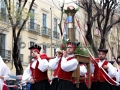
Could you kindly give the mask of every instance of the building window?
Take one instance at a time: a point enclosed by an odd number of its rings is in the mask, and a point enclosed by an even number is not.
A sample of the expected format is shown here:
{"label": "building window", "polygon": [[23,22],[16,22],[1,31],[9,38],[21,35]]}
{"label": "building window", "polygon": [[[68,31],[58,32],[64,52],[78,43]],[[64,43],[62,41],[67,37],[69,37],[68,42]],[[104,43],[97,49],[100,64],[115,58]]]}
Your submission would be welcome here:
{"label": "building window", "polygon": [[46,45],[43,45],[43,53],[47,53],[46,49]]}
{"label": "building window", "polygon": [[5,34],[0,34],[0,54],[2,58],[5,58]]}
{"label": "building window", "polygon": [[36,42],[30,41],[30,47],[34,45],[35,43]]}
{"label": "building window", "polygon": [[56,48],[54,48],[54,57],[56,54]]}
{"label": "building window", "polygon": [[43,27],[47,27],[46,26],[47,15],[43,13],[42,16],[42,23]]}
{"label": "building window", "polygon": [[57,31],[57,20],[58,19],[54,18],[54,31]]}
{"label": "building window", "polygon": [[4,0],[1,0],[1,19],[5,21],[6,21],[7,17],[6,16],[6,8]]}
{"label": "building window", "polygon": [[33,9],[31,9],[30,14],[30,29],[35,29],[34,22],[35,14],[35,10]]}

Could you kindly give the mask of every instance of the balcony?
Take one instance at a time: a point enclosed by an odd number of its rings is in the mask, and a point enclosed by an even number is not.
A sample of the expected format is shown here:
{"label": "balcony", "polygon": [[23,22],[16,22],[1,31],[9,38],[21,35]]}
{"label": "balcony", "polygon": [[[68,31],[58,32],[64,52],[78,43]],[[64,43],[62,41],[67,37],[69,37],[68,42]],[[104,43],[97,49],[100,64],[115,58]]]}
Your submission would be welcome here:
{"label": "balcony", "polygon": [[28,27],[29,31],[30,32],[36,34],[38,34],[39,36],[40,32],[40,25],[33,22],[29,22],[28,26],[29,25]]}
{"label": "balcony", "polygon": [[46,27],[43,27],[41,28],[42,32],[42,36],[49,37],[51,37],[51,29],[50,29]]}
{"label": "balcony", "polygon": [[11,51],[9,50],[4,49],[0,49],[0,55],[3,59],[4,61],[8,61],[8,63],[11,59]]}
{"label": "balcony", "polygon": [[57,39],[59,39],[60,34],[56,31],[53,31],[53,37]]}
{"label": "balcony", "polygon": [[8,22],[8,17],[7,13],[0,12],[0,21]]}

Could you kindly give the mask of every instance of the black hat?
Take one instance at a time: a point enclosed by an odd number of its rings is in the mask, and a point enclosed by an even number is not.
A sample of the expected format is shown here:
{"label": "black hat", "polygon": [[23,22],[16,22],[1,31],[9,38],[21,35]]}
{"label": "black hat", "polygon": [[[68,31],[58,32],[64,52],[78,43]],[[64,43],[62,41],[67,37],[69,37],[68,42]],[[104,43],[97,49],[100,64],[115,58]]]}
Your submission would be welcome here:
{"label": "black hat", "polygon": [[29,46],[29,50],[34,49],[38,49],[40,51],[41,50],[41,46],[40,46],[36,44],[34,46],[33,44],[30,48]]}
{"label": "black hat", "polygon": [[75,45],[75,47],[79,46],[80,42],[75,42],[67,41],[66,44],[69,45],[67,44],[71,44]]}
{"label": "black hat", "polygon": [[99,52],[103,52],[107,53],[108,51],[108,49],[98,49]]}

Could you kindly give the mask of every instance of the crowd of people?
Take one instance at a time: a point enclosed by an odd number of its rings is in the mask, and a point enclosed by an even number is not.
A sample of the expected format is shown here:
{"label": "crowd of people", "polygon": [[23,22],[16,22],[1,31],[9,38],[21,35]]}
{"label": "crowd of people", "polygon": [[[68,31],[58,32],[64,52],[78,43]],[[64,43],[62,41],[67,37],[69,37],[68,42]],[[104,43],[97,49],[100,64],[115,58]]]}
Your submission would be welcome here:
{"label": "crowd of people", "polygon": [[[119,81],[120,83],[120,56],[117,57],[117,63],[118,67],[116,67],[112,64],[106,59],[106,55],[108,51],[107,49],[98,49],[98,58],[97,58],[93,61],[92,59],[90,63],[91,82],[91,88],[88,88],[86,81],[88,80],[84,79],[80,80],[79,87],[80,88],[76,87],[76,79],[73,79],[72,75],[75,70],[76,70],[79,65],[80,69],[80,73],[79,76],[82,77],[87,77],[87,68],[85,64],[83,64],[79,63],[75,57],[74,53],[79,43],[68,41],[67,40],[66,46],[66,50],[62,50],[59,48],[56,49],[56,57],[52,59],[50,58],[45,54],[41,54],[40,51],[41,51],[41,47],[40,46],[36,44],[30,47],[29,49],[33,58],[29,65],[28,66],[24,71],[22,78],[22,81],[25,81],[31,83],[30,88],[30,90],[90,90],[120,90]],[[0,90],[7,90],[7,86],[5,86],[5,81],[9,79],[10,70],[9,69],[5,63],[3,61],[1,57],[0,58]],[[48,73],[48,68],[54,70],[53,77],[50,83],[47,71]]]}

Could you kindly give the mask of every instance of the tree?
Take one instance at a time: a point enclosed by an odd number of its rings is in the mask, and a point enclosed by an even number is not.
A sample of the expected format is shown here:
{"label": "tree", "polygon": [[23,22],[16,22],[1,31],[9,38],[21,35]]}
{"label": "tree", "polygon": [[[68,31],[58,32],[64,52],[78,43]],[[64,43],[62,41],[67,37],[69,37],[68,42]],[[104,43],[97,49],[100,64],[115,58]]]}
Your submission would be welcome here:
{"label": "tree", "polygon": [[115,15],[116,14],[115,11],[119,3],[115,0],[100,0],[99,4],[98,2],[95,2],[95,0],[78,0],[78,3],[76,3],[77,5],[86,11],[87,15],[87,22],[86,20],[88,28],[86,35],[86,38],[88,42],[91,46],[94,53],[95,58],[96,57],[98,56],[97,53],[97,48],[95,46],[94,41],[92,37],[92,29],[93,23],[97,21],[97,26],[95,27],[98,27],[100,31],[101,37],[99,48],[104,48],[107,46],[105,45],[107,34],[108,36],[108,33],[113,26],[114,25],[120,22],[120,18],[119,18],[115,20],[113,20],[113,18]]}
{"label": "tree", "polygon": [[[21,31],[22,31],[25,24],[29,17],[29,14],[35,1],[36,0],[31,0],[31,3],[29,7],[28,6],[28,11],[25,7],[26,5],[29,0],[18,0],[18,6],[16,11],[14,11],[15,7],[14,9],[14,5],[12,5],[12,1],[10,0],[4,0],[4,4],[5,3],[8,15],[8,18],[11,25],[13,36],[13,43],[14,41],[13,46],[13,51],[12,55],[14,63],[16,70],[16,75],[20,75],[23,74],[23,69],[20,58],[20,53],[19,55],[20,49],[18,43],[19,43],[19,39]],[[17,30],[17,28],[19,24],[19,28]],[[25,12],[23,11],[26,10]]]}

